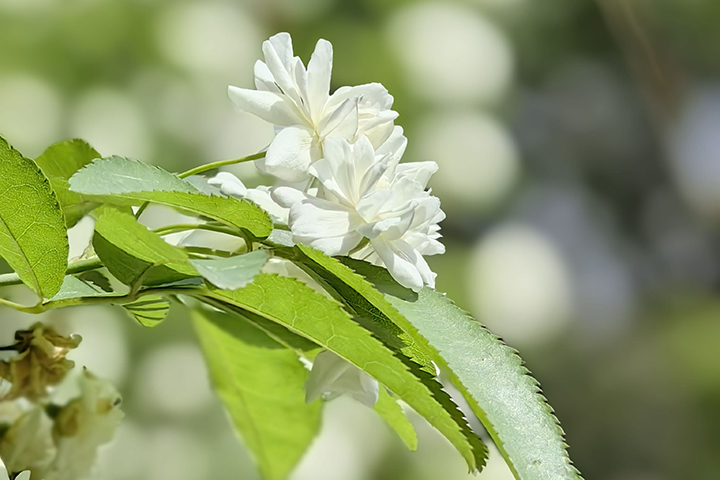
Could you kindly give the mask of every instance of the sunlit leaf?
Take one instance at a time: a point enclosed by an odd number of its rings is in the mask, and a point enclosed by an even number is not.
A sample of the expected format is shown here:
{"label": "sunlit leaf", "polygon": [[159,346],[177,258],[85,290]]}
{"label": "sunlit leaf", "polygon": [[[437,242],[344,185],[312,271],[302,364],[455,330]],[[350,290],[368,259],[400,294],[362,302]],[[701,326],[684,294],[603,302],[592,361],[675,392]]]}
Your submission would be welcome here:
{"label": "sunlit leaf", "polygon": [[458,423],[453,412],[446,410],[438,401],[427,385],[427,380],[422,381],[415,375],[428,373],[419,371],[411,372],[409,366],[351,318],[337,303],[314,291],[296,279],[267,274],[259,274],[249,286],[234,291],[216,290],[209,295],[212,299],[225,302],[279,324],[329,350],[362,369],[411,406],[434,426],[455,446],[465,459],[471,469],[479,467],[477,456],[479,438],[474,445]]}
{"label": "sunlit leaf", "polygon": [[59,291],[65,275],[69,247],[64,217],[61,208],[48,180],[38,166],[31,160],[24,157],[0,136],[0,254],[15,271],[23,282],[31,288],[41,297],[50,298]]}
{"label": "sunlit leaf", "polygon": [[140,205],[146,202],[150,202],[173,207],[192,214],[208,217],[227,225],[246,230],[256,237],[261,238],[267,237],[272,229],[272,223],[267,213],[253,203],[231,197],[223,197],[204,194],[192,185],[173,174],[154,166],[139,161],[117,156],[113,156],[95,161],[78,172],[70,179],[71,191],[120,205]]}
{"label": "sunlit leaf", "polygon": [[374,409],[378,414],[397,434],[410,450],[417,450],[417,436],[414,428],[404,413],[400,404],[382,387],[379,391],[379,397]]}
{"label": "sunlit leaf", "polygon": [[94,208],[98,206],[98,203],[85,199],[79,194],[69,190],[69,178],[80,169],[95,159],[100,158],[100,154],[91,147],[87,142],[77,139],[57,143],[47,148],[44,153],[35,160],[48,178],[56,194],[65,215],[68,228],[75,225],[83,216]]}
{"label": "sunlit leaf", "polygon": [[390,276],[386,270],[359,261],[345,260],[386,295],[386,299],[417,329],[420,335],[428,340],[437,353],[433,360],[445,370],[490,434],[516,477],[521,480],[576,480],[582,478],[569,459],[562,429],[541,392],[538,382],[532,377],[515,350],[505,344],[478,322],[460,309],[443,294],[427,288],[416,294],[402,288]]}
{"label": "sunlit leaf", "polygon": [[213,383],[246,445],[255,458],[264,479],[271,480],[282,480],[286,478],[298,462],[319,430],[322,402],[306,403],[303,389],[309,373],[299,360],[296,353],[275,341],[240,315],[230,315],[205,309],[192,312],[194,323],[208,365]]}

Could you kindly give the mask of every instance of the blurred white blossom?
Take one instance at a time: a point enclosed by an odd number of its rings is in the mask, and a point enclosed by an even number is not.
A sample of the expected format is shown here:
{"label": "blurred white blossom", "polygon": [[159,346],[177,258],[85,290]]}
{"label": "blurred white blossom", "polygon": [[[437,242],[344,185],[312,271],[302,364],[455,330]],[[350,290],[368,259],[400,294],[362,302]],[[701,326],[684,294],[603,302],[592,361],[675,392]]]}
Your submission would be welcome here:
{"label": "blurred white blossom", "polygon": [[350,396],[359,402],[371,408],[377,403],[379,392],[379,383],[366,373],[330,351],[324,351],[315,358],[310,375],[306,384],[306,401],[309,403],[322,397],[329,400],[345,394]]}

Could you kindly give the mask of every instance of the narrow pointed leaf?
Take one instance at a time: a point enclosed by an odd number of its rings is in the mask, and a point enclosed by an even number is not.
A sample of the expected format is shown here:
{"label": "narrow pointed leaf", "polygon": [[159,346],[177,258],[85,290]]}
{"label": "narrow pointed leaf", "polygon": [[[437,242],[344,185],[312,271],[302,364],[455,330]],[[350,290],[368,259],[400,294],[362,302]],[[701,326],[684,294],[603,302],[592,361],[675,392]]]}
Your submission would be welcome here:
{"label": "narrow pointed leaf", "polygon": [[[406,364],[413,372],[433,393],[436,399],[450,413],[469,442],[472,446],[478,468],[482,468],[487,460],[488,452],[486,447],[479,438],[470,428],[463,414],[447,393],[439,387],[434,366],[431,361],[442,362],[439,352],[418,332],[417,328],[401,315],[396,308],[389,303],[384,296],[360,275],[337,260],[307,246],[297,246],[296,250],[283,250],[286,254],[312,275],[327,286],[351,311],[359,322],[371,331],[389,347],[403,354],[399,357],[410,359]],[[413,297],[414,293],[399,286],[398,294]]]}
{"label": "narrow pointed leaf", "polygon": [[100,204],[84,198],[79,194],[71,191],[68,181],[72,175],[95,159],[100,158],[100,154],[86,142],[78,139],[56,143],[47,148],[35,161],[48,178],[63,210],[68,227],[72,227],[87,213]]}
{"label": "narrow pointed leaf", "polygon": [[408,448],[413,451],[417,449],[417,436],[414,428],[406,416],[398,402],[382,387],[379,391],[379,399],[374,409],[383,420],[393,429]]}
{"label": "narrow pointed leaf", "polygon": [[319,430],[322,402],[305,403],[303,388],[309,373],[299,360],[297,354],[276,342],[240,315],[230,315],[205,309],[195,309],[193,313],[193,322],[209,368],[212,381],[245,443],[257,462],[264,479],[269,480],[285,480],[303,455]]}
{"label": "narrow pointed leaf", "polygon": [[24,157],[0,136],[0,211],[0,254],[15,271],[23,282],[35,291],[40,297],[51,298],[59,291],[65,275],[69,247],[64,217],[61,208],[48,180],[38,166],[31,160]]}
{"label": "narrow pointed leaf", "polygon": [[159,325],[168,315],[170,307],[170,302],[164,297],[157,295],[146,295],[136,301],[128,304],[122,305],[128,313],[143,326],[148,327],[153,327]]}
{"label": "narrow pointed leaf", "polygon": [[70,179],[71,191],[121,205],[139,205],[148,202],[169,206],[197,215],[208,217],[230,226],[246,230],[256,237],[266,238],[272,230],[272,223],[267,213],[253,203],[231,197],[224,197],[208,195],[200,191],[190,183],[160,168],[116,155],[95,161],[78,172]]}
{"label": "narrow pointed leaf", "polygon": [[399,286],[385,270],[362,262],[348,259],[344,260],[386,294],[386,300],[429,341],[436,353],[434,360],[449,373],[452,381],[461,392],[492,437],[516,478],[520,480],[577,480],[582,478],[570,461],[562,430],[551,408],[542,394],[538,382],[532,377],[515,350],[505,344],[471,316],[460,309],[443,294],[427,288],[416,294]]}
{"label": "narrow pointed leaf", "polygon": [[365,371],[407,403],[436,428],[457,448],[471,469],[478,467],[476,452],[479,447],[473,444],[458,423],[454,413],[446,410],[436,399],[437,392],[433,392],[416,375],[428,373],[420,371],[411,372],[408,365],[367,330],[358,325],[339,304],[316,292],[296,279],[261,273],[246,287],[233,291],[214,290],[210,295],[214,300],[222,301],[277,323],[331,351]]}

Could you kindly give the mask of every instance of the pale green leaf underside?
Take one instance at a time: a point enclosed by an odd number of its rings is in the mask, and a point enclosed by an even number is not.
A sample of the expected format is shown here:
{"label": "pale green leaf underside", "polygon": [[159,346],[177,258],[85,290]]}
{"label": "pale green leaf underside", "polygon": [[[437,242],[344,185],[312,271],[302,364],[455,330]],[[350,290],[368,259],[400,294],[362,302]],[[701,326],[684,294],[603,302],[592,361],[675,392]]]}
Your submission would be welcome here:
{"label": "pale green leaf underside", "polygon": [[15,271],[23,282],[44,298],[50,298],[58,292],[62,284],[67,266],[67,258],[69,249],[64,217],[57,199],[53,192],[48,180],[37,165],[31,160],[24,157],[0,137],[0,200],[0,254]]}
{"label": "pale green leaf underside", "polygon": [[264,250],[256,250],[256,251],[244,254],[226,258],[200,259],[191,259],[190,264],[206,279],[215,286],[222,289],[228,289],[232,290],[244,287],[258,274],[269,258],[269,254]]}
{"label": "pale green leaf underside", "polygon": [[56,143],[47,148],[35,161],[48,178],[63,210],[68,227],[75,225],[83,216],[97,206],[98,204],[83,198],[80,194],[70,191],[68,181],[73,174],[93,160],[99,158],[100,154],[86,142],[78,139]]}
{"label": "pale green leaf underside", "polygon": [[337,303],[317,293],[296,279],[261,273],[254,279],[253,283],[239,290],[231,291],[214,290],[213,298],[226,302],[283,325],[354,364],[369,374],[407,403],[436,428],[455,446],[465,459],[471,470],[477,467],[475,451],[456,420],[434,397],[428,387],[415,376],[401,360],[366,330],[358,325]]}
{"label": "pale green leaf underside", "polygon": [[232,227],[246,230],[256,237],[266,238],[272,230],[272,223],[268,215],[261,208],[250,202],[229,197],[206,195],[189,183],[172,174],[157,167],[122,157],[114,156],[95,161],[78,172],[70,179],[71,191],[121,205],[139,205],[148,202],[169,206],[197,215],[208,217]]}
{"label": "pale green leaf underside", "polygon": [[541,394],[538,382],[532,377],[515,350],[505,344],[441,293],[425,288],[418,294],[405,290],[390,278],[387,271],[360,261],[345,260],[386,294],[386,299],[408,320],[439,354],[436,360],[440,366],[447,369],[453,382],[459,389],[492,437],[516,477],[522,480],[579,480],[580,475],[570,462],[562,430],[545,398]]}
{"label": "pale green leaf underside", "polygon": [[294,352],[277,343],[249,322],[238,315],[230,315],[204,309],[193,311],[193,320],[210,372],[215,387],[245,443],[254,456],[265,479],[270,480],[285,480],[298,462],[319,430],[322,402],[306,404],[303,389],[308,373]]}
{"label": "pale green leaf underside", "polygon": [[106,293],[99,290],[82,280],[72,275],[66,275],[60,289],[50,300],[54,301],[65,300],[72,298],[84,298],[104,295]]}
{"label": "pale green leaf underside", "polygon": [[134,302],[122,305],[126,311],[143,326],[148,327],[152,327],[156,326],[166,319],[170,309],[170,302],[164,297],[157,295],[147,295]]}
{"label": "pale green leaf underside", "polygon": [[400,405],[384,388],[380,388],[378,401],[374,408],[375,412],[393,429],[409,449],[413,451],[417,449],[417,436],[414,428],[403,411]]}

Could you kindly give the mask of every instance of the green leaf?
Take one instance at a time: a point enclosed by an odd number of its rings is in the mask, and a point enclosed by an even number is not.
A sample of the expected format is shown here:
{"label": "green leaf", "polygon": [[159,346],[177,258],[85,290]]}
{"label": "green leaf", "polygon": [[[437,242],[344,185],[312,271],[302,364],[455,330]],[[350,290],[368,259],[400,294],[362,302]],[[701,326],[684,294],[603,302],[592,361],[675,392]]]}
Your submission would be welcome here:
{"label": "green leaf", "polygon": [[64,217],[61,208],[48,180],[38,166],[31,160],[24,157],[0,136],[0,221],[0,254],[15,271],[23,282],[31,288],[41,297],[50,298],[60,290],[67,267],[67,258],[69,249]]}
{"label": "green leaf", "polygon": [[35,161],[48,178],[57,196],[66,218],[67,226],[72,227],[87,213],[100,204],[85,199],[77,193],[70,191],[68,181],[74,173],[101,155],[83,140],[75,139],[57,143],[51,146],[39,157]]}
{"label": "green leaf", "polygon": [[[327,287],[330,292],[335,292],[337,297],[356,315],[356,320],[371,331],[389,347],[403,354],[400,358],[408,358],[412,361],[405,363],[433,394],[438,402],[450,413],[465,437],[472,446],[478,468],[484,467],[488,454],[487,449],[480,439],[470,428],[464,416],[452,399],[440,386],[436,379],[435,370],[432,361],[441,361],[438,351],[431,345],[425,337],[386,300],[384,295],[378,291],[361,276],[337,260],[307,246],[300,246],[291,250],[277,250],[282,254],[286,254]],[[416,294],[397,285],[404,295],[408,291],[410,296]]]}
{"label": "green leaf", "polygon": [[416,295],[408,291],[400,293],[402,289],[385,270],[359,261],[345,260],[386,294],[386,299],[417,329],[419,334],[428,339],[438,354],[434,359],[441,368],[448,371],[452,381],[461,392],[492,437],[516,478],[520,480],[577,480],[582,478],[569,459],[561,427],[541,392],[538,382],[532,377],[515,350],[509,347],[468,314],[460,309],[442,293],[426,288]]}
{"label": "green leaf", "polygon": [[236,289],[244,287],[258,274],[269,258],[269,254],[264,250],[257,250],[252,252],[241,255],[225,258],[201,259],[191,259],[190,262],[202,276],[218,288],[225,289]]}
{"label": "green leaf", "polygon": [[299,360],[296,353],[279,344],[241,316],[196,309],[193,313],[193,320],[210,372],[214,386],[231,416],[234,424],[257,461],[263,477],[268,480],[284,480],[299,461],[319,430],[322,402],[305,403],[303,388],[309,373]]}
{"label": "green leaf", "polygon": [[398,402],[383,388],[380,388],[378,401],[374,408],[379,415],[397,434],[409,449],[413,451],[417,449],[417,436],[414,427],[407,418]]}
{"label": "green leaf", "polygon": [[249,231],[256,238],[266,238],[272,230],[272,223],[268,215],[261,208],[250,202],[229,197],[207,195],[199,191],[192,185],[173,174],[154,166],[120,156],[113,156],[95,161],[78,172],[70,179],[71,191],[120,205],[139,205],[148,202],[169,206],[197,215],[208,217],[227,225]]}
{"label": "green leaf", "polygon": [[104,292],[100,291],[79,278],[72,275],[67,275],[64,279],[61,287],[57,294],[50,299],[52,301],[65,300],[73,298],[79,298],[100,296],[104,295]]}
{"label": "green leaf", "polygon": [[132,285],[139,281],[146,285],[158,285],[198,276],[198,272],[190,265],[187,255],[180,249],[170,245],[157,235],[139,223],[131,214],[106,206],[95,210],[96,221],[93,245],[96,252],[109,272],[125,285]]}
{"label": "green leaf", "polygon": [[122,305],[126,311],[136,319],[142,326],[149,327],[153,327],[158,325],[167,317],[170,307],[170,302],[165,298],[159,295],[147,295],[134,302]]}
{"label": "green leaf", "polygon": [[249,286],[234,291],[216,290],[208,294],[213,299],[225,302],[279,324],[329,350],[362,369],[407,403],[436,428],[458,449],[471,469],[478,467],[476,451],[479,447],[468,438],[457,421],[456,412],[448,411],[437,401],[436,392],[432,392],[416,375],[428,373],[419,371],[411,372],[408,365],[358,324],[334,301],[314,291],[296,279],[267,274],[259,274]]}

